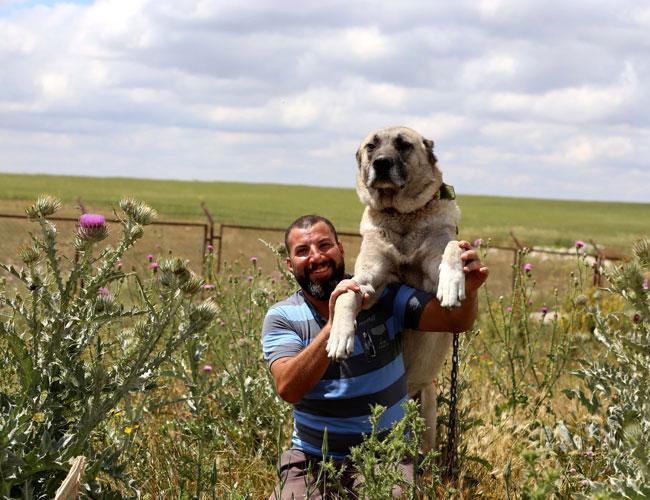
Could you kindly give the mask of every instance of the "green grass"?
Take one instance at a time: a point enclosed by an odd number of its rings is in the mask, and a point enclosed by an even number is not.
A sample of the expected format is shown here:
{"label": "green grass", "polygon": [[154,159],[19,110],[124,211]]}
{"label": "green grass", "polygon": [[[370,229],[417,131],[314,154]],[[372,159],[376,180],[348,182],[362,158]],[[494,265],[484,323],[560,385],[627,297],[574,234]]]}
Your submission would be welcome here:
{"label": "green grass", "polygon": [[[204,218],[199,203],[204,202],[218,222],[223,223],[283,228],[298,216],[307,213],[318,213],[331,219],[340,231],[356,232],[363,208],[353,189],[329,188],[290,185],[132,179],[9,174],[0,174],[0,212],[20,213],[26,204],[43,192],[59,196],[69,207],[80,197],[87,206],[94,209],[104,209],[114,206],[121,197],[128,195],[141,199],[157,209],[163,219],[195,220]],[[458,201],[463,213],[460,236],[471,239],[478,237],[492,238],[494,244],[513,244],[509,231],[528,244],[570,246],[576,239],[593,240],[602,245],[627,252],[632,242],[648,233],[648,222],[650,218],[650,204],[547,200],[466,195],[458,192]]]}

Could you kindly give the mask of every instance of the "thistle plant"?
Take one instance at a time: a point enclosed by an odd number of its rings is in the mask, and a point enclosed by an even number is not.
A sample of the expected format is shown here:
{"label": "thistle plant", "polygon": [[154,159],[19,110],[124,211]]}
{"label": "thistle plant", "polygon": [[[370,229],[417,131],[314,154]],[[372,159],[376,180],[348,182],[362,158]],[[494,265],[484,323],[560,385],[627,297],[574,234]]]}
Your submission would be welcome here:
{"label": "thistle plant", "polygon": [[[583,387],[564,391],[567,396],[580,402],[592,417],[590,421],[573,429],[574,441],[579,441],[582,454],[590,454],[589,467],[582,463],[575,465],[576,471],[582,478],[584,488],[588,491],[627,498],[647,498],[650,494],[650,296],[647,279],[650,272],[650,246],[647,240],[642,240],[633,247],[634,259],[605,273],[610,285],[607,291],[611,297],[624,299],[624,308],[610,313],[597,304],[591,312],[595,324],[594,335],[603,348],[595,359],[583,360],[576,374],[583,382]],[[595,454],[594,449],[603,451]]]}
{"label": "thistle plant", "polygon": [[[580,307],[575,307],[582,297],[582,281],[572,273],[570,294],[566,299],[560,298],[558,291],[554,289],[552,309],[543,305],[537,315],[531,313],[535,285],[533,265],[526,261],[526,251],[519,251],[514,266],[513,294],[509,297],[500,297],[495,302],[489,293],[489,283],[484,287],[487,306],[488,319],[485,330],[487,335],[479,335],[484,353],[489,360],[487,368],[492,384],[507,402],[495,407],[498,414],[505,409],[526,408],[533,417],[553,394],[557,382],[571,360],[574,345],[572,336],[579,325],[582,315]],[[581,270],[585,263],[579,255],[577,276],[582,277]],[[559,316],[564,307],[566,312],[564,317]]]}
{"label": "thistle plant", "polygon": [[73,242],[76,255],[74,260],[59,253],[57,246],[57,227],[47,218],[59,210],[60,202],[52,197],[42,196],[25,213],[41,229],[19,253],[24,266],[0,264],[1,268],[23,285],[16,290],[0,289],[0,303],[4,305],[0,318],[0,443],[0,497],[51,498],[67,471],[69,459],[84,454],[88,460],[85,479],[86,489],[92,494],[104,494],[108,483],[95,480],[102,472],[119,481],[126,481],[120,448],[110,443],[105,422],[134,393],[141,393],[155,386],[159,369],[179,347],[205,330],[216,317],[218,308],[210,299],[199,303],[195,300],[203,282],[189,271],[184,260],[171,259],[162,263],[158,274],[143,281],[135,272],[126,273],[121,270],[121,259],[143,234],[145,226],[155,218],[157,212],[140,202],[128,198],[119,202],[122,213],[118,214],[121,236],[116,246],[97,247],[109,233],[105,218],[97,214],[82,214]]}

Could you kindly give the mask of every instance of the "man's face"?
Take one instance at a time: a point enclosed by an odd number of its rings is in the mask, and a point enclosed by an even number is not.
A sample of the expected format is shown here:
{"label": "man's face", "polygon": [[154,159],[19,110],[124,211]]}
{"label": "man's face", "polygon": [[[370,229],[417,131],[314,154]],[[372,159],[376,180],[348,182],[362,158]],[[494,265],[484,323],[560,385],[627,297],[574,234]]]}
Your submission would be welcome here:
{"label": "man's face", "polygon": [[286,263],[302,289],[318,300],[328,300],[331,293],[344,276],[344,254],[342,245],[337,242],[329,227],[323,222],[319,222],[307,228],[293,228],[289,234],[288,241],[289,256]]}

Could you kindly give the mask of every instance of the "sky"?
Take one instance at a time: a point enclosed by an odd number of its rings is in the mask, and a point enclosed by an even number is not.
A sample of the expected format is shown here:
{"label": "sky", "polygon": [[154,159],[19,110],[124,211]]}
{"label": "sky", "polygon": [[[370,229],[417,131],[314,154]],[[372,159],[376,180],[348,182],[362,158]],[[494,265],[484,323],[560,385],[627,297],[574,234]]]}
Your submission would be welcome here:
{"label": "sky", "polygon": [[650,4],[645,0],[491,0],[450,2],[377,0],[370,1],[152,0],[43,1],[0,0],[0,172],[38,173],[171,179],[284,183],[353,188],[355,180],[355,152],[362,139],[374,128],[406,124],[433,141],[444,179],[459,193],[546,198],[650,202]]}

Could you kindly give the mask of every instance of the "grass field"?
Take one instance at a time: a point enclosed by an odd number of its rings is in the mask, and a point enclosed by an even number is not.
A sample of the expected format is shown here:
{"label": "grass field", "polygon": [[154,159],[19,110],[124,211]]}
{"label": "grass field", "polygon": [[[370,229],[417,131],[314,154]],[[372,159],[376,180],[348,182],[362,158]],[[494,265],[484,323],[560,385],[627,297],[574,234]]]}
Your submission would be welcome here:
{"label": "grass field", "polygon": [[[34,175],[0,174],[0,213],[22,213],[26,204],[42,193],[49,193],[61,198],[68,207],[68,213],[75,214],[71,208],[79,197],[89,209],[104,210],[115,206],[120,198],[127,195],[143,200],[158,210],[162,219],[181,220],[205,220],[199,204],[204,201],[217,222],[278,228],[286,227],[294,218],[305,213],[318,213],[330,218],[340,231],[357,232],[362,208],[353,189],[324,188],[307,186],[213,182],[191,182],[112,178],[74,177]],[[586,241],[592,239],[604,246],[626,252],[633,241],[647,234],[650,220],[650,204],[564,201],[465,195],[457,192],[459,204],[462,210],[461,236],[468,239],[480,238],[492,238],[493,244],[513,244],[508,232],[513,231],[518,238],[529,244],[570,247],[577,238]]]}

